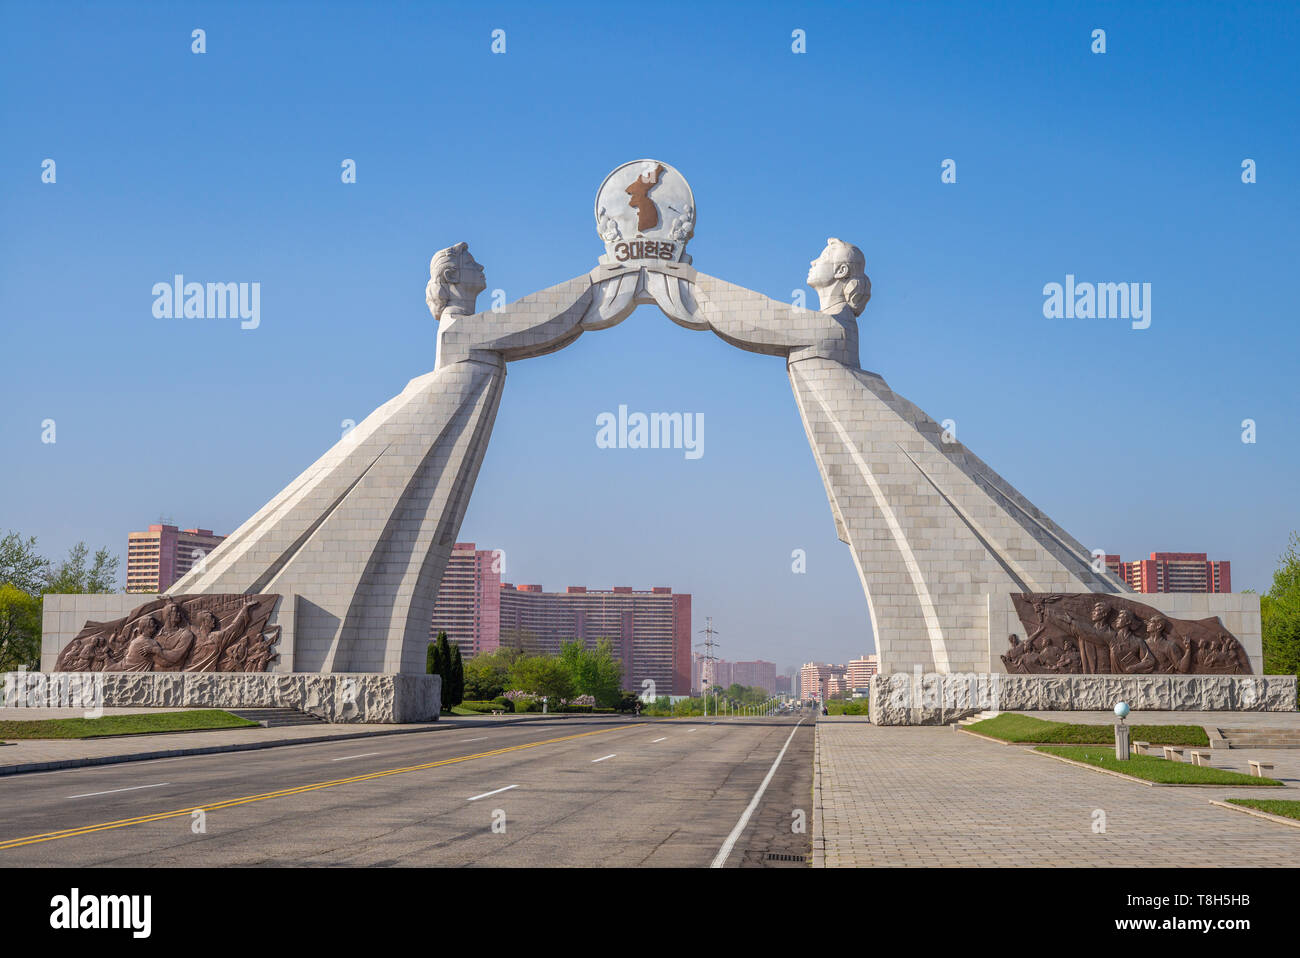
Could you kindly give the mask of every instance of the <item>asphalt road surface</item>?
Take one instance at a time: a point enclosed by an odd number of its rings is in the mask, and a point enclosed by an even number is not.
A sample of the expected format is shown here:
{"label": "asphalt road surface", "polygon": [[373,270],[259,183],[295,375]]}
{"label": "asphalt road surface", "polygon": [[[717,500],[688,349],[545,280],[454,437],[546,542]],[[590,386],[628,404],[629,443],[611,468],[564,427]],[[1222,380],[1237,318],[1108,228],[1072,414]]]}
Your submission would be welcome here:
{"label": "asphalt road surface", "polygon": [[486,727],[447,727],[424,733],[36,773],[0,778],[0,867],[27,866],[592,866],[801,867],[811,848],[813,725],[792,717],[677,720],[595,716],[557,717],[553,720]]}

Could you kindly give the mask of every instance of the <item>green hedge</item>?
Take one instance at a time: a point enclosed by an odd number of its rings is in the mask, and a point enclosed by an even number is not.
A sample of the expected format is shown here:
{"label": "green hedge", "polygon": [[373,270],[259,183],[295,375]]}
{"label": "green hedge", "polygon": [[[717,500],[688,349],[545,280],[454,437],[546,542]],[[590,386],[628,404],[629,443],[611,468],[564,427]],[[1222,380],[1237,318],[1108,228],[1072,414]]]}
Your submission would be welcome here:
{"label": "green hedge", "polygon": [[480,713],[490,713],[494,711],[513,711],[508,706],[508,699],[506,707],[496,700],[467,700],[460,703],[461,708],[468,709]]}

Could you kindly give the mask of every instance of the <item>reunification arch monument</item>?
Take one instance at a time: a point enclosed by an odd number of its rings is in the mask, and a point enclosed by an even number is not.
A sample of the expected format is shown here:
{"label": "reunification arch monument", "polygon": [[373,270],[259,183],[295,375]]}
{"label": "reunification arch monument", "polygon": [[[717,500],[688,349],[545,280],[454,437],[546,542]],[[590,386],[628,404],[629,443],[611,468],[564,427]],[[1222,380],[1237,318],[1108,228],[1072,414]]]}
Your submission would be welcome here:
{"label": "reunification arch monument", "polygon": [[[1232,595],[1160,596],[1160,609],[1134,601],[1126,585],[1096,565],[1093,554],[877,374],[859,365],[858,319],[872,294],[863,254],[855,245],[832,238],[812,263],[806,281],[821,300],[816,311],[777,301],[696,270],[685,249],[695,230],[695,199],[683,175],[666,163],[640,159],[613,170],[598,190],[594,215],[606,250],[593,270],[497,309],[475,312],[485,273],[462,242],[432,258],[426,300],[438,324],[436,365],[356,426],[149,607],[128,611],[123,597],[57,597],[47,606],[44,668],[109,672],[125,697],[215,705],[234,696],[310,708],[336,720],[411,720],[436,712],[436,679],[423,676],[433,606],[492,432],[509,363],[561,350],[585,332],[619,324],[639,305],[654,304],[681,327],[711,331],[734,346],[783,360],[840,539],[847,544],[866,596],[882,670],[873,687],[872,716],[882,722],[936,721],[999,703],[961,699],[972,686],[1001,698],[1002,708],[1108,708],[1121,694],[1138,708],[1284,708],[1288,688],[1257,676],[1261,670],[1258,598]],[[246,649],[276,642],[272,672],[238,668],[255,658]],[[191,669],[198,651],[213,668]],[[198,615],[205,630],[185,625]]]}

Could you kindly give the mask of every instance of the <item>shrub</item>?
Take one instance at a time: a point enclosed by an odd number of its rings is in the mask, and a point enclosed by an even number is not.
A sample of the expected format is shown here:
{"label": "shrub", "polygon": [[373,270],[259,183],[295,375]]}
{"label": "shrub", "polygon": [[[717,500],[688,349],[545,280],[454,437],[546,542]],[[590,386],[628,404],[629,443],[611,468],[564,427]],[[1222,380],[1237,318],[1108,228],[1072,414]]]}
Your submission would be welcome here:
{"label": "shrub", "polygon": [[493,700],[465,700],[458,704],[463,708],[472,710],[481,713],[489,713],[493,711],[513,711],[508,707],[509,703],[504,707],[500,702]]}

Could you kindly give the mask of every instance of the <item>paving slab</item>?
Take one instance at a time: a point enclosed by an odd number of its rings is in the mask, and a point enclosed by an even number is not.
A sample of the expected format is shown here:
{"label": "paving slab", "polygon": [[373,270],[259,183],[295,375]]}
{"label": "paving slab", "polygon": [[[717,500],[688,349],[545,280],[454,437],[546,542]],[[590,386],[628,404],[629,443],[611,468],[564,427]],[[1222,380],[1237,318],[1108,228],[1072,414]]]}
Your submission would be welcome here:
{"label": "paving slab", "polygon": [[1300,797],[1300,754],[1295,750],[1244,749],[1214,754],[1214,766],[1244,771],[1250,758],[1274,761],[1275,775],[1291,787],[1225,787],[1221,794],[1205,789],[1154,788],[1048,759],[1024,747],[1003,745],[940,727],[884,727],[823,717],[818,721],[814,757],[814,865],[875,867],[938,866],[1125,867],[1300,866],[1300,830],[1212,806],[1209,797]]}

